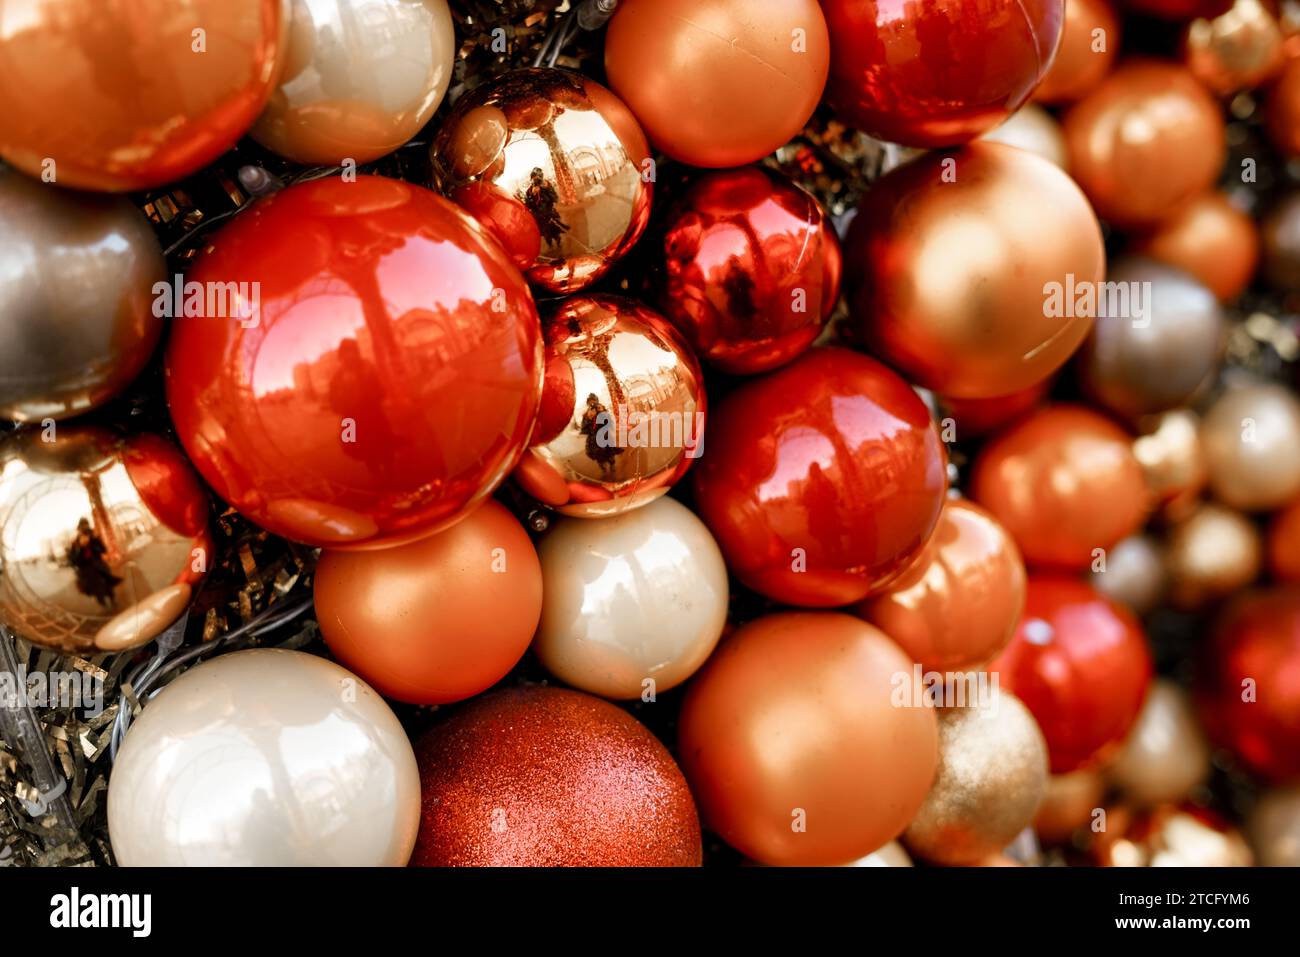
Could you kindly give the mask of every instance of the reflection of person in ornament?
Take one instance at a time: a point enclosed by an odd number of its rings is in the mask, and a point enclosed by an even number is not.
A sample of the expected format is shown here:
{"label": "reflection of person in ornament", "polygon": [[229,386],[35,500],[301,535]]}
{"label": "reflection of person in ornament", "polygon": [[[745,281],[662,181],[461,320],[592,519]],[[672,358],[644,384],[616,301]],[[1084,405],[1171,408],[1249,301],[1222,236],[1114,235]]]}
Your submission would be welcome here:
{"label": "reflection of person in ornament", "polygon": [[586,409],[580,422],[580,433],[587,437],[585,450],[588,457],[599,465],[603,476],[608,480],[614,479],[615,459],[625,451],[612,442],[612,431],[615,425],[612,414],[605,408],[594,393],[589,393],[586,402]]}
{"label": "reflection of person in ornament", "polygon": [[563,233],[567,232],[569,227],[563,222],[557,210],[559,198],[555,187],[546,181],[543,169],[535,166],[530,173],[530,184],[521,198],[534,218],[545,241],[552,246],[558,244]]}
{"label": "reflection of person in ornament", "polygon": [[338,349],[338,370],[330,381],[329,407],[342,417],[355,423],[355,429],[349,440],[343,442],[343,453],[360,461],[363,466],[381,476],[386,481],[395,478],[397,471],[399,437],[389,423],[382,401],[383,390],[376,369],[363,358],[358,341],[354,337],[341,340]]}
{"label": "reflection of person in ornament", "polygon": [[67,561],[75,571],[78,590],[95,599],[103,608],[111,608],[113,604],[113,591],[123,579],[113,574],[104,558],[107,549],[101,538],[94,532],[88,519],[83,517],[78,524],[76,535],[67,548]]}

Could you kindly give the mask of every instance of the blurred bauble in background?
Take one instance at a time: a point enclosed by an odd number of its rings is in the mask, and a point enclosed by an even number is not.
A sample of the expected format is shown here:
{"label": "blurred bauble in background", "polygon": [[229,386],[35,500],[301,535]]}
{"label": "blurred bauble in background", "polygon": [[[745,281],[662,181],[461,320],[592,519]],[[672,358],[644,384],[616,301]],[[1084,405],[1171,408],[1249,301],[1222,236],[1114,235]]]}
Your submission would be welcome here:
{"label": "blurred bauble in background", "polygon": [[713,413],[708,450],[695,471],[696,509],[717,539],[732,572],[746,585],[781,602],[818,607],[838,606],[858,601],[887,585],[915,559],[936,526],[946,491],[946,454],[925,404],[903,380],[872,358],[842,348],[818,348],[771,374],[747,382],[724,398]]}
{"label": "blurred bauble in background", "polygon": [[912,665],[905,654],[875,627],[843,613],[777,613],[748,622],[726,639],[689,686],[679,721],[679,756],[706,825],[746,856],[770,865],[836,865],[856,860],[901,833],[920,806],[934,778],[939,755],[935,709],[922,703],[924,688],[900,689],[896,676],[910,680]]}
{"label": "blurred bauble in background", "polygon": [[983,140],[1003,143],[1038,155],[1068,172],[1068,154],[1062,129],[1056,118],[1046,110],[1033,104],[1026,104],[1009,117],[1005,122],[982,136]]}
{"label": "blurred bauble in background", "polygon": [[703,361],[731,374],[755,374],[783,365],[809,348],[833,310],[839,293],[841,254],[834,228],[817,200],[780,174],[758,166],[702,174],[691,183],[684,196],[669,212],[663,240],[666,280],[661,299],[664,310]]}
{"label": "blurred bauble in background", "polygon": [[1215,94],[1225,97],[1261,86],[1278,74],[1286,60],[1285,45],[1286,37],[1276,15],[1276,6],[1273,0],[1233,0],[1226,11],[1216,16],[1201,16],[1189,23],[1184,32],[1182,42],[1182,59],[1193,75]]}
{"label": "blurred bauble in background", "polygon": [[604,64],[611,86],[634,112],[655,147],[672,158],[694,166],[722,168],[738,166],[758,160],[795,137],[812,115],[825,88],[830,50],[826,22],[816,0],[620,0],[606,35]]}
{"label": "blurred bauble in background", "polygon": [[1075,101],[1090,92],[1110,70],[1120,49],[1121,34],[1120,23],[1111,0],[1065,0],[1063,27],[1060,41],[1055,57],[1041,82],[1033,93],[1033,100],[1056,105]]}
{"label": "blurred bauble in background", "polygon": [[435,112],[448,88],[456,52],[454,28],[446,0],[293,0],[281,79],[250,135],[267,148],[292,161],[308,165],[336,165],[349,160],[361,165],[391,152],[414,137]]}
{"label": "blurred bauble in background", "polygon": [[1107,785],[1104,776],[1096,769],[1083,769],[1063,774],[1049,775],[1043,799],[1035,818],[1033,826],[1037,837],[1044,845],[1065,844],[1077,829],[1092,825],[1099,818],[1097,813],[1102,807]]}
{"label": "blurred bauble in background", "polygon": [[437,133],[431,150],[435,186],[478,220],[495,237],[530,282],[554,293],[572,293],[596,281],[637,242],[649,219],[654,177],[650,152],[643,133],[628,108],[606,88],[579,73],[559,69],[517,69],[495,77],[461,97]]}
{"label": "blurred bauble in background", "polygon": [[591,519],[618,514],[656,500],[677,482],[704,450],[706,396],[702,372],[687,343],[665,318],[640,303],[611,295],[577,296],[563,301],[543,322],[545,376],[539,414],[527,448],[514,473],[515,480],[535,498],[565,514]]}
{"label": "blurred bauble in background", "polygon": [[1108,809],[1105,830],[1100,831],[1091,844],[1091,851],[1097,865],[1112,867],[1189,867],[1202,868],[1247,867],[1253,864],[1252,852],[1237,828],[1213,811],[1186,802],[1181,804],[1164,804],[1150,809],[1138,810],[1121,805]]}
{"label": "blurred bauble in background", "polygon": [[697,812],[682,774],[664,746],[630,714],[599,698],[569,690],[536,686],[497,691],[468,703],[427,732],[416,744],[423,794],[422,822],[411,864],[418,866],[604,866],[608,867],[699,866],[702,852]]}
{"label": "blurred bauble in background", "polygon": [[1264,127],[1275,147],[1289,157],[1300,156],[1300,58],[1293,57],[1287,60],[1278,78],[1269,86],[1264,99]]}
{"label": "blurred bauble in background", "polygon": [[1169,576],[1169,600],[1177,607],[1193,610],[1235,593],[1251,584],[1258,577],[1263,561],[1263,549],[1260,533],[1254,523],[1240,513],[1213,503],[1202,503],[1188,515],[1174,523],[1167,533],[1166,550],[1166,566]]}
{"label": "blurred bauble in background", "polygon": [[1269,522],[1266,545],[1266,559],[1269,572],[1277,582],[1300,583],[1300,499],[1297,499],[1274,514]]}
{"label": "blurred bauble in background", "polygon": [[1246,830],[1259,864],[1270,867],[1300,867],[1300,786],[1268,790],[1261,796],[1246,821]]}
{"label": "blurred bauble in background", "polygon": [[22,171],[69,187],[113,191],[138,191],[174,182],[206,166],[233,145],[255,121],[279,79],[288,35],[288,4],[282,0],[38,0],[10,13],[0,34],[0,72],[13,95],[6,98],[6,117],[0,135],[0,156]]}
{"label": "blurred bauble in background", "polygon": [[1100,592],[1115,601],[1126,606],[1138,616],[1146,615],[1159,604],[1166,593],[1168,578],[1163,547],[1154,537],[1144,534],[1134,534],[1122,540],[1106,551],[1104,564],[1091,571],[1089,581]]}
{"label": "blurred bauble in background", "polygon": [[0,338],[0,417],[22,421],[65,418],[97,407],[126,387],[146,365],[161,335],[162,319],[155,310],[156,284],[164,280],[165,266],[159,243],[147,219],[126,199],[70,191],[29,178],[11,170],[0,170]]}
{"label": "blurred bauble in background", "polygon": [[1200,433],[1200,418],[1188,409],[1175,409],[1160,414],[1146,417],[1139,422],[1139,434],[1133,441],[1133,453],[1141,467],[1157,508],[1164,517],[1175,521],[1188,515],[1193,511],[1208,480],[1208,470]]}
{"label": "blurred bauble in background", "polygon": [[1127,800],[1140,804],[1157,804],[1182,801],[1207,780],[1211,770],[1210,748],[1185,691],[1168,679],[1158,679],[1151,684],[1145,702],[1136,722],[1125,743],[1105,771],[1110,782]]}
{"label": "blurred bauble in background", "polygon": [[1188,274],[1210,289],[1222,303],[1232,301],[1247,288],[1254,276],[1259,261],[1260,243],[1254,221],[1221,192],[1209,191],[1194,199],[1156,227],[1134,237],[1127,250],[1132,254],[1156,260]]}
{"label": "blurred bauble in background", "polygon": [[1300,401],[1291,390],[1280,384],[1260,381],[1230,386],[1206,411],[1201,422],[1200,435],[1208,470],[1209,484],[1216,497],[1228,506],[1247,511],[1264,511],[1281,507],[1300,494]]}
{"label": "blurred bauble in background", "polygon": [[1231,7],[1233,0],[1122,0],[1128,10],[1144,15],[1175,21],[1183,21],[1198,17],[1215,17],[1220,15]]}
{"label": "blurred bauble in background", "polygon": [[181,451],[152,433],[122,437],[101,428],[69,425],[50,432],[31,429],[10,433],[0,441],[0,623],[34,644],[71,654],[99,654],[137,647],[154,639],[188,607],[195,587],[215,562],[208,527],[209,498]]}
{"label": "blurred bauble in background", "polygon": [[[1022,390],[1042,380],[1062,366],[1088,333],[1094,312],[1076,312],[1074,291],[1104,279],[1105,257],[1099,225],[1084,196],[1064,172],[1036,155],[998,143],[978,142],[955,152],[929,154],[894,170],[871,185],[861,204],[845,248],[845,282],[855,330],[868,349],[918,384],[954,398],[988,398]],[[1057,289],[1060,309],[1054,311],[1048,290]]]}
{"label": "blurred bauble in background", "polygon": [[200,313],[175,320],[167,355],[167,396],[175,426],[191,458],[218,494],[248,518],[278,535],[317,546],[368,547],[413,541],[453,524],[489,495],[514,464],[526,444],[538,408],[542,356],[536,308],[523,278],[498,246],[455,206],[421,187],[383,177],[362,176],[351,182],[331,177],[300,183],[259,202],[215,234],[186,279],[233,292],[214,316],[210,294]]}
{"label": "blurred bauble in background", "polygon": [[1019,391],[1000,396],[978,399],[963,399],[944,396],[940,402],[941,411],[948,413],[940,424],[946,427],[952,425],[955,439],[962,442],[975,438],[980,438],[1012,424],[1040,405],[1050,389],[1051,379],[1047,379]]}
{"label": "blurred bauble in background", "polygon": [[[1278,292],[1287,293],[1300,292],[1300,191],[1286,194],[1270,207],[1260,224],[1260,238],[1262,250],[1261,271],[1266,282]],[[1300,115],[1296,119],[1300,125]]]}

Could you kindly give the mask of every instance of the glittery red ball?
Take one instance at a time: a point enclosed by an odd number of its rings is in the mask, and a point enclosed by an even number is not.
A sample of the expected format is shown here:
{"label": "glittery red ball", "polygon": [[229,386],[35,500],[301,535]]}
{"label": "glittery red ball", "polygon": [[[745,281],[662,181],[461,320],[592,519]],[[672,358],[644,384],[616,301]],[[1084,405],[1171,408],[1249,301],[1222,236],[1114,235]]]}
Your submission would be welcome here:
{"label": "glittery red ball", "polygon": [[1197,706],[1213,741],[1233,751],[1248,768],[1260,776],[1277,782],[1300,779],[1300,588],[1279,588],[1245,595],[1229,606],[1219,621],[1210,640],[1202,647],[1196,691]]}
{"label": "glittery red ball", "polygon": [[423,795],[421,827],[411,862],[415,866],[698,866],[703,858],[698,814],[682,774],[664,746],[631,715],[606,701],[578,692],[546,686],[500,691],[475,700],[429,731],[416,745]]}

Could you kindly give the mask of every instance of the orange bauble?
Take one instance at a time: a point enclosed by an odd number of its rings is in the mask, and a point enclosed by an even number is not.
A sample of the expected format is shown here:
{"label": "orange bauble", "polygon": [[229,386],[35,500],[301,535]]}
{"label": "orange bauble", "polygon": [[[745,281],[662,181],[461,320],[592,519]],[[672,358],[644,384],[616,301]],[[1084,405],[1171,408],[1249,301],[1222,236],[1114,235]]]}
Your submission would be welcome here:
{"label": "orange bauble", "polygon": [[679,721],[679,757],[706,824],[736,849],[762,863],[777,865],[840,865],[868,854],[902,832],[924,800],[936,772],[939,734],[934,709],[918,704],[923,688],[899,701],[899,676],[910,679],[912,663],[880,630],[846,614],[780,613],[748,622],[727,639],[689,686]]}
{"label": "orange bauble", "polygon": [[1092,202],[1098,216],[1123,226],[1154,224],[1178,211],[1182,205],[1209,189],[1222,169],[1226,147],[1224,118],[1216,100],[1185,68],[1168,63],[1136,59],[1120,66],[1065,115],[1064,124],[1071,173]]}
{"label": "orange bauble", "polygon": [[1036,412],[990,442],[976,460],[971,482],[971,497],[990,511],[1012,534],[1029,564],[1075,569],[1087,568],[1095,559],[1094,549],[1106,549],[1141,528],[1148,511],[1148,493],[1142,468],[1132,451],[1132,438],[1111,420],[1080,406],[1058,404]]}
{"label": "orange bauble", "polygon": [[1300,583],[1300,499],[1276,513],[1270,522],[1267,539],[1267,560],[1269,571],[1277,582]]}
{"label": "orange bauble", "polygon": [[1249,285],[1258,264],[1260,248],[1258,233],[1250,216],[1238,209],[1222,193],[1208,192],[1198,197],[1152,231],[1135,239],[1129,252],[1146,256],[1187,272],[1208,288],[1223,302],[1233,300]]}
{"label": "orange bauble", "polygon": [[958,671],[979,666],[994,657],[1011,638],[1025,602],[1025,567],[1013,539],[985,510],[961,499],[947,502],[925,551],[894,586],[859,606],[859,613],[884,631],[928,671]]}
{"label": "orange bauble", "polygon": [[1278,149],[1290,156],[1300,156],[1300,58],[1293,58],[1287,61],[1279,77],[1270,87],[1265,104],[1265,127],[1270,138]]}
{"label": "orange bauble", "polygon": [[527,534],[506,508],[491,500],[447,531],[398,547],[372,551],[323,551],[315,575],[315,606],[323,637],[337,660],[386,696],[411,703],[434,704],[463,700],[492,686],[516,664],[529,645],[541,614],[542,582],[539,560]]}
{"label": "orange bauble", "polygon": [[1091,91],[1109,71],[1120,48],[1120,24],[1109,0],[1066,0],[1062,34],[1055,58],[1045,77],[1034,92],[1033,99],[1045,103],[1055,104],[1073,102]]}

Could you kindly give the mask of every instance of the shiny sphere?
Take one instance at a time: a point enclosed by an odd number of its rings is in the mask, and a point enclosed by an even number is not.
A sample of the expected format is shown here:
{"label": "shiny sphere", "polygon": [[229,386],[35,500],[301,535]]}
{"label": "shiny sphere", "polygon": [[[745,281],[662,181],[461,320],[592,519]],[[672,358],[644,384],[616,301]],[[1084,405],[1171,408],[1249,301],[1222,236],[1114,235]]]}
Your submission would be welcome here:
{"label": "shiny sphere", "polygon": [[920,553],[938,521],[946,489],[946,455],[925,405],[908,385],[874,359],[840,348],[814,349],[778,371],[750,381],[725,397],[714,412],[708,450],[695,470],[695,507],[718,541],[731,571],[747,586],[781,602],[816,607],[840,606],[858,601],[889,584]]}
{"label": "shiny sphere", "polygon": [[265,147],[292,161],[309,165],[337,165],[349,159],[361,165],[393,151],[416,135],[431,117],[447,91],[456,52],[454,30],[447,0],[293,0],[283,71],[279,84],[250,134]]}
{"label": "shiny sphere", "polygon": [[412,747],[395,715],[374,691],[338,665],[306,653],[276,649],[253,649],[226,654],[196,666],[165,687],[130,727],[113,767],[108,794],[109,834],[118,863],[124,866],[170,867],[341,867],[404,866],[408,861],[419,824],[419,779]]}
{"label": "shiny sphere", "polygon": [[1024,606],[1025,568],[1018,549],[1008,532],[985,510],[962,499],[947,500],[938,524],[924,550],[898,580],[860,606],[857,613],[880,628],[927,671],[958,671],[981,667],[1009,642]]}
{"label": "shiny sphere", "polygon": [[1070,154],[1070,171],[1089,198],[1098,216],[1124,226],[1151,225],[1177,212],[1181,206],[1212,187],[1225,160],[1225,126],[1220,105],[1185,68],[1169,63],[1147,60],[1131,60],[1116,69],[1065,114],[1064,129]]}
{"label": "shiny sphere", "polygon": [[[187,283],[208,283],[204,315],[179,317],[174,324],[166,360],[167,397],[178,433],[199,470],[222,497],[254,522],[283,537],[317,546],[346,547],[390,546],[420,538],[457,522],[492,491],[512,467],[529,437],[539,400],[542,360],[537,312],[526,283],[498,246],[455,206],[421,187],[380,177],[361,176],[354,183],[331,177],[297,184],[259,202],[220,231],[187,274]],[[214,302],[212,290],[243,282],[249,296]]]}
{"label": "shiny sphere", "polygon": [[648,224],[653,186],[650,152],[643,133],[628,108],[605,87],[577,73],[553,68],[516,70],[497,76],[461,97],[440,128],[431,148],[435,186],[478,220],[494,236],[531,283],[551,292],[569,294],[594,283],[634,245]]}
{"label": "shiny sphere", "polygon": [[1182,54],[1184,63],[1197,79],[1219,96],[1230,96],[1240,91],[1254,89],[1274,77],[1284,66],[1286,36],[1270,5],[1271,0],[1235,0],[1227,11],[1218,16],[1198,18],[1188,25],[1183,35]]}
{"label": "shiny sphere", "polygon": [[841,252],[834,228],[816,200],[784,177],[760,166],[708,173],[695,180],[670,214],[663,240],[666,280],[662,298],[665,313],[690,342],[699,358],[731,374],[755,374],[783,365],[809,348],[834,308],[840,290]]}
{"label": "shiny sphere", "polygon": [[454,527],[399,547],[362,551],[322,550],[314,578],[315,609],[322,635],[335,658],[385,696],[414,704],[442,704],[461,700],[486,690],[506,675],[526,652],[542,610],[542,573],[530,537],[506,508],[490,498]]}
{"label": "shiny sphere", "polygon": [[1127,607],[1137,615],[1145,615],[1158,605],[1166,593],[1169,577],[1164,549],[1160,542],[1147,534],[1134,534],[1122,540],[1106,551],[1104,566],[1096,566],[1090,573],[1089,582],[1102,594]]}
{"label": "shiny sphere", "polygon": [[856,0],[822,0],[832,43],[827,99],[843,121],[883,140],[910,146],[937,147],[964,143],[991,129],[1026,102],[1047,71],[1060,39],[1064,18],[1064,0],[983,0],[977,7],[961,0],[929,0],[925,3],[863,2]]}
{"label": "shiny sphere", "polygon": [[740,166],[758,160],[796,136],[811,117],[825,88],[830,50],[826,21],[814,0],[621,0],[605,36],[605,67],[611,86],[630,106],[656,148],[672,158],[694,166],[719,168]]}
{"label": "shiny sphere", "polygon": [[5,122],[0,130],[0,157],[31,176],[51,175],[60,186],[107,191],[138,191],[174,182],[205,167],[234,144],[254,122],[278,81],[284,58],[289,6],[282,0],[136,0],[107,3],[102,0],[25,0],[5,10],[0,35],[0,73],[7,89],[23,92],[6,98]]}
{"label": "shiny sphere", "polygon": [[[852,862],[900,834],[921,805],[934,778],[938,757],[938,728],[933,707],[896,705],[896,675],[911,676],[911,662],[881,631],[853,617],[835,613],[777,613],[746,623],[727,639],[689,686],[678,724],[680,760],[707,826],[748,857],[772,865],[824,866]],[[801,811],[808,827],[796,828]]]}
{"label": "shiny sphere", "polygon": [[1200,418],[1188,409],[1175,409],[1141,420],[1140,433],[1133,441],[1133,452],[1143,471],[1147,485],[1164,517],[1176,521],[1188,515],[1195,508],[1208,480],[1207,466],[1200,434]]}
{"label": "shiny sphere", "polygon": [[431,729],[416,743],[423,795],[423,817],[412,863],[418,866],[589,866],[622,867],[699,866],[703,852],[697,811],[682,774],[664,746],[632,716],[608,702],[575,691],[539,686],[498,691],[476,699]]}
{"label": "shiny sphere", "polygon": [[0,377],[0,418],[30,421],[67,418],[99,406],[126,387],[146,365],[161,335],[162,321],[153,311],[154,284],[164,279],[165,267],[160,246],[146,218],[126,199],[73,192],[39,182],[9,170],[0,170]]}
{"label": "shiny sphere", "polygon": [[991,512],[1014,537],[1028,564],[1083,570],[1095,560],[1094,550],[1108,548],[1140,528],[1148,512],[1148,494],[1142,470],[1132,452],[1130,436],[1108,419],[1081,406],[1058,404],[1039,409],[990,441],[977,456],[969,485],[971,497]]}
{"label": "shiny sphere", "polygon": [[533,648],[544,668],[573,687],[609,698],[630,699],[676,687],[692,675],[712,652],[726,626],[729,594],[727,572],[721,552],[703,523],[686,506],[666,497],[642,509],[599,521],[561,519],[543,539],[538,549],[545,598]]}
{"label": "shiny sphere", "polygon": [[44,431],[22,430],[0,439],[0,621],[29,642],[71,654],[95,654],[137,647],[153,639],[178,618],[190,602],[193,590],[215,561],[208,529],[208,497],[186,458],[170,444],[150,433],[123,437],[96,427],[62,426],[48,443]]}
{"label": "shiny sphere", "polygon": [[1145,700],[1154,667],[1141,626],[1130,612],[1080,580],[1064,576],[1042,575],[1029,578],[1025,611],[1013,640],[988,669],[998,674],[1002,688],[1015,694],[1032,712],[1046,738],[1052,773],[1057,774],[1103,763],[1127,737]]}
{"label": "shiny sphere", "polygon": [[1156,804],[1182,801],[1209,777],[1211,766],[1210,747],[1199,725],[1187,694],[1177,685],[1165,678],[1153,682],[1137,721],[1124,745],[1106,770],[1110,783],[1121,791],[1127,800],[1142,804]]}
{"label": "shiny sphere", "polygon": [[1152,230],[1138,237],[1129,246],[1130,253],[1159,261],[1189,274],[1211,290],[1223,302],[1231,301],[1243,292],[1253,279],[1259,261],[1260,241],[1253,219],[1234,205],[1224,194],[1212,191],[1201,195]]}
{"label": "shiny sphere", "polygon": [[1260,382],[1229,388],[1207,410],[1201,422],[1200,435],[1209,474],[1210,487],[1221,502],[1234,508],[1248,511],[1276,509],[1300,495],[1300,401],[1292,391],[1279,384]]}
{"label": "shiny sphere", "polygon": [[1264,100],[1264,128],[1274,145],[1288,157],[1300,156],[1300,59],[1290,58],[1285,63],[1279,76],[1269,87]]}
{"label": "shiny sphere", "polygon": [[1065,0],[1063,29],[1054,60],[1032,96],[1035,101],[1052,104],[1073,102],[1090,92],[1111,69],[1121,46],[1120,22],[1110,0]]}
{"label": "shiny sphere", "polygon": [[1211,503],[1204,503],[1174,525],[1167,535],[1166,566],[1170,579],[1169,597],[1175,606],[1187,609],[1196,609],[1218,599],[1232,595],[1249,585],[1258,577],[1263,561],[1261,536],[1254,523],[1236,511]]}
{"label": "shiny sphere", "polygon": [[707,400],[700,367],[680,334],[660,315],[638,303],[615,296],[577,296],[564,301],[544,322],[545,376],[539,416],[528,447],[515,472],[516,481],[534,497],[568,515],[593,519],[618,514],[656,500],[671,488],[703,452]]}
{"label": "shiny sphere", "polygon": [[[854,328],[871,351],[919,385],[954,398],[985,398],[1020,391],[1046,378],[1063,365],[1086,336],[1092,323],[1093,311],[1074,309],[1073,289],[1102,281],[1106,262],[1100,228],[1084,196],[1064,172],[1036,155],[999,143],[978,142],[954,153],[926,155],[885,175],[869,188],[852,225],[845,253],[845,279]],[[1054,309],[1048,289],[1061,291]]]}

